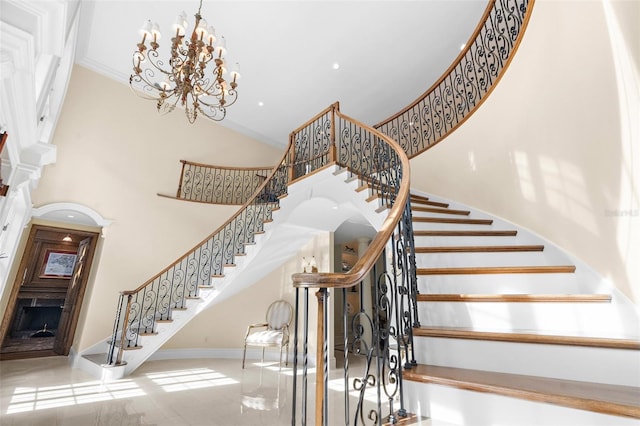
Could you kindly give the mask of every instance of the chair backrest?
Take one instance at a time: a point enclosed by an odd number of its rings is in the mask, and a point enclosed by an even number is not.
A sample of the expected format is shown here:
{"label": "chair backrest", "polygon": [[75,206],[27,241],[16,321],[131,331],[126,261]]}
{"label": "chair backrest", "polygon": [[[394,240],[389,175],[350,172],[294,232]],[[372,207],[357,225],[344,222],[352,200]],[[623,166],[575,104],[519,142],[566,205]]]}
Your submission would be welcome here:
{"label": "chair backrest", "polygon": [[266,317],[266,321],[269,329],[278,330],[282,329],[285,324],[289,324],[291,320],[293,312],[292,306],[287,302],[283,300],[279,300],[272,303],[269,307],[267,311]]}

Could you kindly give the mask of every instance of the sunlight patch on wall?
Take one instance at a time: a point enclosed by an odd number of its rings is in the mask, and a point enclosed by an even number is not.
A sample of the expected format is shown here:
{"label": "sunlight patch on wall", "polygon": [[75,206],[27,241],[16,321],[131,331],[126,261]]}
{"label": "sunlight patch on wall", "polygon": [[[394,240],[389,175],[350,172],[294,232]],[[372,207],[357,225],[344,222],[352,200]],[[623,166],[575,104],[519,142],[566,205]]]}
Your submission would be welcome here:
{"label": "sunlight patch on wall", "polygon": [[[638,171],[640,167],[640,155],[633,148],[640,140],[640,71],[636,67],[624,38],[610,1],[604,1],[603,6],[611,43],[617,83],[620,117],[620,145],[622,156],[621,162],[620,191],[618,206],[610,206],[604,211],[605,216],[617,220],[617,245],[622,258],[627,261],[626,266],[627,279],[629,283],[638,283],[640,279],[640,273],[634,263],[629,259],[637,259],[640,254],[640,177]],[[631,290],[630,295],[636,302],[640,302],[640,284]]]}
{"label": "sunlight patch on wall", "polygon": [[514,159],[519,180],[520,187],[522,195],[527,201],[536,202],[536,195],[527,154],[525,152],[515,151],[514,154]]}
{"label": "sunlight patch on wall", "polygon": [[468,153],[469,165],[471,171],[475,172],[477,171],[477,167],[474,153],[475,152],[471,151]]}
{"label": "sunlight patch on wall", "polygon": [[547,203],[565,217],[593,234],[598,236],[598,229],[594,215],[594,208],[591,204],[587,191],[586,184],[582,171],[577,167],[569,162],[544,156],[539,156],[538,161]]}

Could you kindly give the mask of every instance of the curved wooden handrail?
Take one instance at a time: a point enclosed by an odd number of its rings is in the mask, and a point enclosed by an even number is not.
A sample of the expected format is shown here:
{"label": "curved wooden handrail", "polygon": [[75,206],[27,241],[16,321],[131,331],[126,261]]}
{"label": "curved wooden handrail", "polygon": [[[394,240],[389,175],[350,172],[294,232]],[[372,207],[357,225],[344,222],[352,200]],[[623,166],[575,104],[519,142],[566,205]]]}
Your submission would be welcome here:
{"label": "curved wooden handrail", "polygon": [[207,164],[189,161],[187,160],[180,160],[181,163],[186,164],[202,167],[219,169],[224,170],[238,170],[245,171],[243,170],[252,171],[257,171],[267,169],[271,169],[275,166],[271,165],[261,167],[257,166],[246,167],[242,166],[224,166]]}
{"label": "curved wooden handrail", "polygon": [[481,20],[466,45],[453,63],[431,87],[413,102],[397,113],[375,125],[375,128],[397,140],[411,159],[443,140],[463,124],[480,106],[488,97],[504,74],[514,56],[525,32],[535,0],[490,0]]}
{"label": "curved wooden handrail", "polygon": [[401,161],[403,177],[398,193],[386,219],[365,252],[348,273],[331,273],[327,272],[311,273],[297,273],[292,276],[294,287],[305,288],[346,288],[355,286],[368,274],[385,247],[402,216],[410,192],[410,165],[408,157],[399,145],[389,137],[374,129],[341,113],[337,109],[336,114],[343,119],[369,131],[383,140],[396,152]]}

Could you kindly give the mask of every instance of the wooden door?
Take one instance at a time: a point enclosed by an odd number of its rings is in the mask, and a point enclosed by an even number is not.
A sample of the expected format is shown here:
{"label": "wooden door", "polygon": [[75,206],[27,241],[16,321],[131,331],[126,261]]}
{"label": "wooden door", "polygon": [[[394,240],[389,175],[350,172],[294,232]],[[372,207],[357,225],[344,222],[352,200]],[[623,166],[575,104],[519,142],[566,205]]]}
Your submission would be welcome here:
{"label": "wooden door", "polygon": [[75,309],[78,301],[78,296],[83,282],[85,282],[85,272],[87,268],[85,267],[92,238],[88,237],[81,241],[78,247],[76,260],[62,310],[58,328],[58,332],[54,341],[54,352],[61,355],[68,355],[75,332],[75,326],[74,313],[80,309]]}
{"label": "wooden door", "polygon": [[68,355],[73,341],[94,254],[100,234],[95,232],[39,225],[32,225],[27,242],[0,327],[0,359],[15,359],[31,357],[58,355]]}

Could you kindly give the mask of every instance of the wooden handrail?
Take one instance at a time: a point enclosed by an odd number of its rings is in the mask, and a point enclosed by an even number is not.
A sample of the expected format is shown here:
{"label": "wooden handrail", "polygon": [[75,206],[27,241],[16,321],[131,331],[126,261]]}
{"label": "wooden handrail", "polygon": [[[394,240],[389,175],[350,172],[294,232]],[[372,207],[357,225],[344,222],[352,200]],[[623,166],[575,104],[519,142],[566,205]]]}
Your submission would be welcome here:
{"label": "wooden handrail", "polygon": [[292,276],[294,286],[300,288],[346,288],[355,286],[368,274],[385,247],[402,215],[410,192],[410,165],[408,157],[402,148],[389,137],[370,127],[341,113],[336,109],[337,116],[367,130],[386,142],[396,153],[401,161],[403,178],[395,201],[380,229],[368,247],[367,251],[358,260],[349,272],[343,273],[322,272],[316,273],[297,273]]}
{"label": "wooden handrail", "polygon": [[180,160],[181,163],[195,166],[215,169],[226,170],[246,170],[250,171],[257,170],[271,169],[275,166],[271,165],[262,167],[258,167],[252,166],[253,167],[231,166],[225,166],[215,165],[193,162],[186,160]]}
{"label": "wooden handrail", "polygon": [[[460,127],[483,103],[489,96],[508,68],[520,44],[529,21],[535,0],[490,0],[480,22],[463,49],[452,64],[429,89],[403,109],[373,127],[395,137],[411,159],[440,142]],[[470,91],[458,91],[459,86],[471,86]]]}
{"label": "wooden handrail", "polygon": [[474,31],[461,51],[452,63],[434,83],[430,87],[407,106],[391,116],[374,125],[373,127],[377,128],[388,122],[393,120],[411,109],[418,104],[439,86],[461,61],[466,55],[470,49],[474,41],[478,36],[495,4],[495,0],[489,0],[482,17],[476,27]]}

